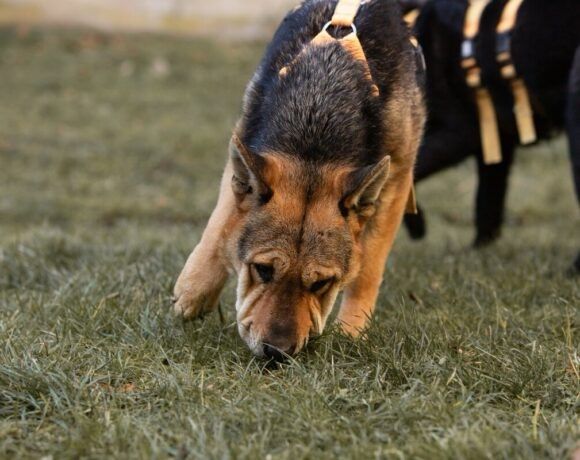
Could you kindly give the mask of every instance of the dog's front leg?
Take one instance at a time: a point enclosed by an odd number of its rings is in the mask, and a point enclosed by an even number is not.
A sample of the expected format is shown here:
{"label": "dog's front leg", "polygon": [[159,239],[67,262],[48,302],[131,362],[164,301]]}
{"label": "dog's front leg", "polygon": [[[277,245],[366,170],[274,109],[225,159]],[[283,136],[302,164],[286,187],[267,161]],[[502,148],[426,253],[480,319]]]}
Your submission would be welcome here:
{"label": "dog's front leg", "polygon": [[386,185],[381,198],[381,202],[371,225],[362,242],[363,248],[361,268],[357,278],[345,289],[342,304],[338,316],[338,320],[344,333],[356,338],[366,326],[373,313],[384,272],[386,261],[401,223],[408,199],[408,195],[412,182],[412,173],[408,172]]}
{"label": "dog's front leg", "polygon": [[[580,45],[576,51],[572,71],[570,75],[570,79],[568,99],[567,130],[569,140],[571,164],[578,202],[580,205]],[[580,251],[574,264],[572,273],[580,273]]]}
{"label": "dog's front leg", "polygon": [[221,184],[220,193],[217,205],[210,218],[201,240],[189,257],[174,287],[175,313],[185,319],[194,319],[214,310],[218,304],[220,295],[228,277],[228,265],[225,253],[225,246],[229,225],[236,212],[236,204],[234,195],[231,187],[232,173],[231,161],[229,161],[225,169]]}

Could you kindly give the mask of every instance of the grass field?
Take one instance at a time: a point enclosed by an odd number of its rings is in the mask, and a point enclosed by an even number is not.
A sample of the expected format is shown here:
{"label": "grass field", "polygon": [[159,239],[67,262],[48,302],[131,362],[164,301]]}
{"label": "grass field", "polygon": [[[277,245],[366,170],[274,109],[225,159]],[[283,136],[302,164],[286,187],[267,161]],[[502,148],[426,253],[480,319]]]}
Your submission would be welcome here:
{"label": "grass field", "polygon": [[264,43],[226,43],[144,36],[102,36],[80,31],[19,33],[11,29],[0,29],[0,458],[273,458],[438,458],[492,459],[569,458],[580,439],[580,284],[564,274],[578,247],[578,216],[569,173],[565,144],[561,139],[520,154],[513,178],[505,236],[496,246],[477,252],[469,250],[475,165],[468,163],[421,186],[418,193],[429,214],[430,233],[427,241],[415,245],[401,232],[389,266],[374,322],[365,340],[353,343],[331,329],[295,360],[274,370],[253,358],[238,337],[234,322],[232,285],[225,291],[223,324],[217,316],[184,325],[169,314],[171,288],[188,252],[196,242],[215,200],[228,137],[238,114],[243,88],[259,58]]}

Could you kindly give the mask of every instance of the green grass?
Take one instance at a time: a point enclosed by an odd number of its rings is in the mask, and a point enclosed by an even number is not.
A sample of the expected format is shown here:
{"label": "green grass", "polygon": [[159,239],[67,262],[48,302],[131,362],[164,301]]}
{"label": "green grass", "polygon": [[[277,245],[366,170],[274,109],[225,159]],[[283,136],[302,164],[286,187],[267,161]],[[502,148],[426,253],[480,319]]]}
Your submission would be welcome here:
{"label": "green grass", "polygon": [[429,213],[430,235],[424,243],[414,244],[402,232],[391,259],[374,321],[365,340],[351,342],[331,329],[294,361],[273,370],[253,358],[236,334],[232,285],[224,295],[224,325],[216,315],[203,322],[183,324],[170,315],[170,290],[187,254],[198,239],[215,200],[228,139],[239,110],[243,88],[258,61],[263,43],[225,43],[146,36],[102,36],[80,31],[35,31],[23,36],[8,28],[0,31],[0,457],[131,458],[433,458],[568,458],[580,437],[580,365],[579,326],[580,284],[564,274],[578,246],[578,221],[564,140],[521,152],[513,178],[505,236],[496,246],[479,252],[471,251],[474,165],[470,162],[419,187],[419,195]]}

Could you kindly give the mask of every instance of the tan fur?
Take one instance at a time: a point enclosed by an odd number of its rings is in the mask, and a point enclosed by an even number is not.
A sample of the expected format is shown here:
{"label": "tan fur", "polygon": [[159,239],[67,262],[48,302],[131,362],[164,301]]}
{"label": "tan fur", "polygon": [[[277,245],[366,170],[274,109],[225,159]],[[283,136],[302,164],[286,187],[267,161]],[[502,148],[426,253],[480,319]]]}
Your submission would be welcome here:
{"label": "tan fur", "polygon": [[373,313],[383,276],[385,264],[402,220],[408,197],[400,190],[409,189],[412,177],[409,173],[403,180],[387,185],[382,196],[382,203],[373,223],[374,229],[365,236],[362,245],[361,264],[358,276],[345,290],[341,307],[338,317],[342,330],[348,335],[356,337],[364,330]]}
{"label": "tan fur", "polygon": [[[338,317],[343,333],[356,338],[364,330],[373,314],[386,263],[407,206],[413,183],[412,169],[420,141],[418,134],[423,130],[423,119],[413,119],[408,103],[402,95],[392,98],[387,113],[400,115],[398,123],[399,128],[388,141],[389,148],[396,152],[390,176],[381,194],[380,204],[367,231],[362,237],[360,270],[356,279],[346,287]],[[414,101],[420,100],[420,96],[416,93]]]}
{"label": "tan fur", "polygon": [[[387,259],[405,210],[412,184],[412,171],[423,127],[424,115],[419,89],[410,83],[394,91],[384,111],[388,137],[385,141],[385,157],[369,169],[335,162],[313,164],[282,152],[261,152],[256,157],[240,142],[244,129],[243,120],[239,123],[231,145],[231,158],[225,169],[218,202],[200,242],[189,258],[175,286],[175,312],[186,319],[196,318],[214,309],[230,272],[238,275],[236,308],[239,333],[256,356],[263,356],[268,345],[289,355],[298,352],[312,336],[322,332],[339,292],[345,292],[338,318],[343,331],[350,336],[358,336],[365,327],[374,310]],[[254,92],[252,82],[247,93]]]}
{"label": "tan fur", "polygon": [[[273,265],[278,280],[270,287],[256,282],[250,269],[242,268],[238,289],[238,318],[240,334],[256,354],[261,355],[260,344],[275,342],[276,347],[283,349],[294,345],[296,352],[305,344],[310,336],[321,333],[339,291],[338,285],[332,287],[320,297],[307,291],[319,280],[335,277],[339,278],[343,275],[336,267],[333,260],[315,259],[289,245],[273,249],[259,245],[249,258],[255,263]],[[305,175],[304,166],[287,156],[270,153],[265,179],[276,192],[266,207],[273,218],[288,227],[301,225],[306,213],[306,226],[310,233],[322,232],[343,222],[337,211],[344,180],[350,168],[332,168],[322,175],[323,181],[320,188],[325,191],[311,203],[307,202],[302,189],[298,186]],[[301,286],[289,293],[284,287],[288,279]],[[270,330],[288,330],[286,336],[271,337]],[[287,305],[290,294],[291,305]]]}
{"label": "tan fur", "polygon": [[[352,237],[356,242],[347,271],[343,273],[333,259],[314,258],[291,245],[259,245],[249,256],[251,262],[273,266],[278,279],[270,285],[260,284],[247,261],[239,260],[236,246],[241,228],[253,215],[252,206],[241,202],[232,191],[232,164],[228,162],[223,176],[219,200],[200,242],[189,258],[175,286],[175,312],[187,320],[198,317],[214,309],[228,276],[228,269],[238,272],[237,315],[239,332],[255,354],[260,355],[263,344],[272,342],[277,347],[298,351],[312,336],[321,333],[340,289],[344,289],[344,297],[338,318],[343,331],[350,336],[358,336],[373,313],[386,262],[407,203],[412,181],[412,167],[419,142],[417,124],[422,120],[413,120],[407,103],[393,97],[389,113],[399,114],[395,120],[400,127],[388,141],[394,157],[391,174],[383,188],[376,211],[367,216],[350,216],[346,225]],[[272,219],[289,227],[303,225],[306,233],[312,235],[345,225],[337,206],[344,192],[345,182],[352,168],[327,165],[321,169],[321,181],[317,195],[308,200],[299,184],[307,173],[304,165],[285,155],[273,152],[267,155],[264,179],[276,192],[265,207]],[[320,297],[307,290],[318,281],[334,277],[339,281]],[[300,286],[290,292],[285,290],[290,280]],[[286,304],[290,295],[292,304]]]}
{"label": "tan fur", "polygon": [[228,162],[223,175],[218,202],[199,243],[189,257],[174,287],[175,313],[186,319],[196,318],[215,309],[219,301],[219,297],[228,277],[228,266],[224,252],[224,243],[228,238],[228,229],[237,227],[236,222],[239,218],[237,210],[235,197],[231,187],[232,173],[231,162]]}

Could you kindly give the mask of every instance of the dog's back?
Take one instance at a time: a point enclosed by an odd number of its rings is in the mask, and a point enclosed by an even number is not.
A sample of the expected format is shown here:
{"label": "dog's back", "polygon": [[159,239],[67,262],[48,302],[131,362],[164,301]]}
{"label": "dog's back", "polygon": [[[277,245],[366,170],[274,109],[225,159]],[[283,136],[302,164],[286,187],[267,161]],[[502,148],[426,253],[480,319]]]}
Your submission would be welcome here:
{"label": "dog's back", "polygon": [[[462,45],[468,0],[399,0],[405,9],[422,7],[414,31],[424,49],[428,68],[427,97],[429,118],[426,133],[419,153],[415,170],[415,179],[419,182],[444,169],[459,163],[469,156],[476,156],[479,181],[476,202],[476,246],[486,245],[498,238],[501,232],[509,176],[515,155],[515,149],[521,140],[515,115],[514,81],[502,78],[497,49],[498,37],[497,28],[509,0],[493,0],[487,4],[482,16],[475,44],[476,61],[482,72],[482,82],[485,92],[475,92],[468,86],[466,73],[462,66]],[[545,139],[554,133],[565,129],[570,142],[570,149],[577,189],[580,190],[580,138],[577,77],[580,73],[580,5],[578,0],[525,0],[520,7],[511,37],[510,50],[517,74],[524,82],[532,106],[538,139]],[[484,97],[487,92],[493,97],[493,112],[483,125],[495,132],[495,124],[488,121],[496,115],[501,147],[501,162],[489,165],[482,148],[482,134],[476,97]],[[424,236],[426,228],[422,213],[406,220],[411,235],[416,239]],[[525,105],[522,111],[520,90],[519,114],[526,113]],[[487,130],[487,140],[496,137]]]}
{"label": "dog's back", "polygon": [[576,0],[552,0],[548,2],[540,0],[526,0],[522,6],[513,40],[514,54],[514,61],[521,74],[526,76],[526,82],[531,91],[543,106],[546,115],[557,128],[563,127],[565,120],[565,112],[568,82],[576,49],[580,46],[580,3]]}
{"label": "dog's back", "polygon": [[[352,164],[373,164],[389,153],[385,146],[389,137],[389,122],[385,123],[385,113],[398,95],[401,103],[420,105],[419,100],[408,95],[416,93],[417,83],[407,78],[415,73],[415,58],[397,6],[394,2],[375,0],[362,6],[356,19],[358,34],[368,61],[373,81],[366,78],[364,67],[350,56],[338,42],[324,47],[307,46],[332,16],[337,1],[308,1],[287,16],[281,25],[247,91],[241,131],[244,143],[257,152],[274,151],[298,156],[306,160],[318,162],[344,162]],[[281,78],[279,71],[286,66],[290,68],[287,76]],[[378,86],[380,94],[377,98],[372,92],[372,82]],[[398,126],[392,130],[398,132]]]}
{"label": "dog's back", "polygon": [[[555,129],[563,128],[565,120],[566,90],[575,52],[580,43],[580,6],[577,0],[526,0],[521,7],[513,34],[511,51],[518,73],[523,76],[530,91],[536,113],[536,123],[542,137],[546,137]],[[471,90],[465,85],[465,75],[459,65],[461,43],[463,39],[463,22],[468,4],[467,0],[430,0],[424,7],[416,29],[419,38],[429,56],[430,72],[435,73],[441,82],[432,82],[429,94],[430,104],[436,105],[435,116],[439,116],[440,106],[476,117]],[[517,137],[512,111],[513,104],[512,93],[506,80],[502,78],[496,56],[496,29],[507,0],[497,0],[490,3],[482,16],[476,51],[477,60],[482,69],[483,84],[492,92],[502,130],[505,134]]]}

